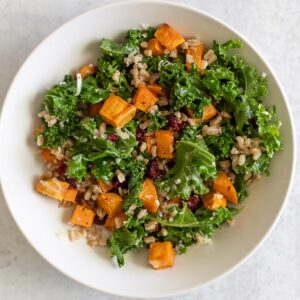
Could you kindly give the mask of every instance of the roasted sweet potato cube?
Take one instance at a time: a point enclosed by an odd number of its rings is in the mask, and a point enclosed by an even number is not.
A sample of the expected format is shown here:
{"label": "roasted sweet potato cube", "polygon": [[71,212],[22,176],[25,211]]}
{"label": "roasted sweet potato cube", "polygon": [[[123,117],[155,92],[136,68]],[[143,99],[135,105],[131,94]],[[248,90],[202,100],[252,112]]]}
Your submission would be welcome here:
{"label": "roasted sweet potato cube", "polygon": [[140,84],[137,91],[136,92],[133,99],[133,102],[136,108],[145,112],[146,112],[158,101],[158,97],[152,92],[143,84]]}
{"label": "roasted sweet potato cube", "polygon": [[227,205],[227,200],[224,196],[223,194],[216,192],[212,191],[212,192],[202,196],[203,206],[208,209],[210,210],[214,210],[220,207],[221,207],[225,208]]}
{"label": "roasted sweet potato cube", "polygon": [[131,120],[134,118],[136,112],[136,108],[135,106],[128,103],[126,101],[119,97],[115,95],[111,95],[105,102],[101,108],[99,112],[101,117],[108,123],[112,125],[113,127],[117,128],[121,128]]}
{"label": "roasted sweet potato cube", "polygon": [[81,205],[77,205],[74,210],[70,220],[70,224],[71,223],[75,225],[79,225],[85,227],[91,227],[92,224],[95,216],[95,212],[90,209],[85,207]]}
{"label": "roasted sweet potato cube", "polygon": [[161,269],[171,267],[174,265],[175,259],[175,250],[174,250],[171,242],[167,241],[163,242],[154,242],[150,244],[150,248],[148,260],[150,265],[155,269]]}
{"label": "roasted sweet potato cube", "polygon": [[42,159],[46,162],[52,162],[56,161],[56,156],[51,153],[50,149],[46,148],[41,148],[40,151]]}
{"label": "roasted sweet potato cube", "polygon": [[90,75],[94,75],[96,72],[97,71],[97,67],[96,67],[92,65],[85,65],[87,66],[82,66],[79,71],[81,75],[81,76],[83,79]]}
{"label": "roasted sweet potato cube", "polygon": [[[201,68],[202,60],[204,53],[205,47],[204,49],[204,44],[202,44],[195,46],[191,47],[191,46],[187,49],[186,53],[192,56],[195,63],[201,74],[203,75],[204,70]],[[186,66],[189,71],[191,67],[191,63],[186,63]]]}
{"label": "roasted sweet potato cube", "polygon": [[167,24],[161,24],[155,33],[155,37],[159,40],[160,43],[170,51],[173,51],[174,49],[185,41],[184,39],[177,31]]}
{"label": "roasted sweet potato cube", "polygon": [[107,182],[103,180],[98,180],[98,183],[100,188],[102,192],[102,193],[106,193],[110,191],[113,187],[112,183],[109,181]]}
{"label": "roasted sweet potato cube", "polygon": [[97,199],[97,204],[107,213],[109,217],[113,217],[115,216],[122,211],[123,201],[123,200],[118,194],[114,193],[103,193],[105,194],[100,194]]}
{"label": "roasted sweet potato cube", "polygon": [[164,158],[169,159],[173,158],[174,146],[174,132],[170,130],[158,130],[155,135],[157,148],[157,156],[161,158]]}
{"label": "roasted sweet potato cube", "polygon": [[234,204],[238,204],[238,199],[236,190],[234,186],[225,172],[220,172],[214,181],[213,186],[214,191],[218,192],[224,195],[228,200]]}
{"label": "roasted sweet potato cube", "polygon": [[211,104],[205,106],[203,110],[203,115],[201,119],[195,119],[194,118],[193,114],[191,110],[187,109],[187,113],[189,116],[189,117],[194,119],[195,121],[195,122],[199,124],[207,121],[211,119],[215,116],[216,116],[217,112],[216,108]]}
{"label": "roasted sweet potato cube", "polygon": [[70,188],[66,190],[65,194],[63,199],[64,201],[75,202],[78,192],[78,190],[74,188]]}
{"label": "roasted sweet potato cube", "polygon": [[181,203],[181,199],[179,197],[175,197],[175,198],[170,199],[170,202],[176,205],[180,205]]}
{"label": "roasted sweet potato cube", "polygon": [[113,217],[107,217],[106,222],[105,220],[104,226],[109,229],[118,229],[124,226],[124,222],[128,219],[125,213],[123,212],[122,212]]}
{"label": "roasted sweet potato cube", "polygon": [[39,180],[37,184],[36,185],[36,191],[44,195],[57,200],[63,200],[66,192],[69,187],[69,183],[62,181],[59,180],[55,178],[44,180]]}
{"label": "roasted sweet potato cube", "polygon": [[154,38],[153,38],[148,41],[148,45],[147,49],[152,51],[152,55],[154,56],[158,56],[163,54],[163,47],[159,41],[158,39]]}
{"label": "roasted sweet potato cube", "polygon": [[99,116],[99,113],[102,106],[102,103],[97,103],[89,105],[88,112],[89,110],[89,116],[94,117]]}
{"label": "roasted sweet potato cube", "polygon": [[147,211],[151,213],[155,213],[157,210],[159,206],[159,203],[156,188],[152,179],[146,178],[143,183],[142,187],[142,191],[141,191],[139,196],[142,201],[143,201],[143,205],[147,210]]}
{"label": "roasted sweet potato cube", "polygon": [[166,90],[164,89],[163,88],[161,85],[154,83],[153,84],[147,85],[147,88],[154,93],[161,96],[166,96],[167,94]]}

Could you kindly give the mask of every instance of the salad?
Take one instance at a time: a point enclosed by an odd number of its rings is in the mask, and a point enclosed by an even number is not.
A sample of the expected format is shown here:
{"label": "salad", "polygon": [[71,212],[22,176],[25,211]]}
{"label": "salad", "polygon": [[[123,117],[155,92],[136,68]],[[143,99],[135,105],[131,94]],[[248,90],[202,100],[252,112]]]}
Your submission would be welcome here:
{"label": "salad", "polygon": [[279,131],[281,123],[278,119],[274,106],[265,106],[261,101],[267,93],[266,73],[261,74],[252,66],[248,65],[238,53],[238,48],[243,47],[241,41],[235,39],[222,43],[215,42],[209,47],[197,38],[184,37],[168,24],[162,24],[157,28],[149,27],[145,29],[129,30],[126,39],[120,43],[104,38],[100,43],[100,55],[96,64],[83,65],[75,75],[66,75],[63,80],[46,92],[39,115],[41,123],[34,133],[39,152],[47,167],[46,171],[36,183],[36,192],[57,200],[59,207],[70,208],[70,224],[69,239],[74,240],[85,238],[90,246],[106,246],[121,267],[125,264],[124,253],[143,247],[149,248],[148,262],[155,270],[173,266],[176,253],[183,254],[193,244],[204,244],[210,242],[214,232],[224,223],[232,224],[234,216],[241,210],[240,204],[247,195],[247,185],[269,173],[269,167],[274,153],[282,148],[282,139]]}

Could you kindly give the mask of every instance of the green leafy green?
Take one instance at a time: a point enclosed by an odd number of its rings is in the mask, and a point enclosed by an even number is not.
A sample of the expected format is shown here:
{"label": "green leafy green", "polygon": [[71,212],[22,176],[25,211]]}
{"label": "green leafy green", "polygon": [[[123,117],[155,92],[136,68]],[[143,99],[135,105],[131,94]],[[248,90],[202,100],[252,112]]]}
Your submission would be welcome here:
{"label": "green leafy green", "polygon": [[150,115],[151,121],[151,125],[148,126],[148,129],[152,131],[156,131],[164,127],[168,124],[168,119],[167,121],[166,117],[160,116],[162,115],[158,112],[154,112],[156,113]]}
{"label": "green leafy green", "polygon": [[177,227],[181,228],[188,227],[199,227],[199,222],[198,220],[193,213],[187,206],[187,205],[184,201],[183,203],[183,207],[177,214],[174,218],[173,220],[170,220],[154,217],[150,215],[148,218],[152,220],[156,220],[159,224],[171,227]]}
{"label": "green leafy green", "polygon": [[108,241],[108,247],[110,250],[111,256],[117,258],[117,261],[120,267],[124,266],[125,262],[124,258],[124,254],[128,251],[143,246],[143,234],[139,231],[136,230],[132,231],[126,228],[122,228],[113,231],[111,236],[109,240]]}
{"label": "green leafy green", "polygon": [[96,78],[92,77],[93,76],[88,76],[87,78],[83,80],[82,84],[82,88],[80,94],[80,98],[82,101],[94,104],[94,103],[98,103],[108,98],[109,94],[109,90],[108,89],[100,88],[97,82]]}
{"label": "green leafy green", "polygon": [[268,157],[273,157],[274,153],[282,148],[282,138],[279,131],[281,123],[278,119],[275,108],[274,106],[267,108],[261,104],[258,106],[257,117],[258,133],[263,142],[263,144],[266,150]]}
{"label": "green leafy green", "polygon": [[78,154],[78,155],[72,157],[72,159],[67,162],[67,167],[68,165],[67,172],[68,176],[78,181],[79,182],[81,182],[83,178],[87,175],[87,162],[83,155],[82,154]]}
{"label": "green leafy green", "polygon": [[94,161],[94,166],[92,169],[92,173],[97,179],[101,179],[105,181],[109,181],[113,178],[117,167],[116,164],[115,160],[110,158],[102,158],[104,159],[99,159]]}
{"label": "green leafy green", "polygon": [[198,209],[195,214],[196,216],[199,220],[199,228],[201,233],[206,236],[211,237],[217,228],[219,228],[221,224],[225,222],[227,220],[231,220],[233,215],[233,211],[232,213],[228,208],[222,208],[220,207],[213,211],[208,210],[203,208]]}
{"label": "green leafy green", "polygon": [[128,137],[126,138],[119,138],[115,144],[115,148],[119,151],[120,155],[120,157],[128,157],[130,156],[132,151],[137,144],[136,135],[136,129],[137,123],[133,121],[130,121],[124,128],[123,126],[122,132]]}
{"label": "green leafy green", "polygon": [[209,179],[213,179],[216,175],[215,157],[210,153],[202,140],[188,141],[190,140],[181,140],[177,143],[176,150],[175,166],[160,180],[156,182],[160,190],[165,193],[171,198],[178,196],[184,199],[188,198],[193,191],[201,195],[209,192],[208,188],[203,182]]}
{"label": "green leafy green", "polygon": [[229,159],[230,157],[230,151],[235,141],[235,129],[233,125],[229,122],[226,122],[226,123],[222,125],[222,134],[218,135],[219,136],[213,135],[204,137],[205,144],[207,145],[209,150],[216,158],[216,160],[222,160]]}
{"label": "green leafy green", "polygon": [[60,121],[64,121],[69,118],[73,117],[73,115],[76,111],[77,107],[78,97],[76,96],[77,88],[76,81],[69,78],[69,76],[65,76],[65,81],[58,85],[56,85],[46,93],[44,101],[44,105],[47,112],[48,111],[50,115],[54,116]]}
{"label": "green leafy green", "polygon": [[248,156],[244,165],[242,166],[236,165],[238,166],[233,167],[233,171],[234,170],[236,174],[247,174],[251,173],[256,174],[262,174],[269,175],[269,171],[270,159],[266,153],[263,153],[257,160],[253,160],[251,156]]}
{"label": "green leafy green", "polygon": [[144,162],[140,160],[132,160],[132,158],[129,162],[128,160],[123,160],[120,165],[121,169],[129,176],[129,180],[128,184],[129,192],[128,196],[125,199],[123,207],[125,207],[124,208],[126,212],[131,205],[131,204],[135,204],[138,208],[142,206],[142,202],[139,197],[139,195],[142,189],[142,186],[143,180],[145,176],[146,170],[146,166]]}
{"label": "green leafy green", "polygon": [[[97,61],[98,69],[97,77],[99,84],[103,94],[103,91],[110,94],[112,90],[115,90],[116,95],[120,96],[121,98],[126,99],[130,97],[132,92],[132,87],[128,83],[128,79],[125,75],[126,71],[123,64],[117,59],[108,55],[104,55]],[[116,71],[120,72],[118,81],[113,80],[112,78]]]}

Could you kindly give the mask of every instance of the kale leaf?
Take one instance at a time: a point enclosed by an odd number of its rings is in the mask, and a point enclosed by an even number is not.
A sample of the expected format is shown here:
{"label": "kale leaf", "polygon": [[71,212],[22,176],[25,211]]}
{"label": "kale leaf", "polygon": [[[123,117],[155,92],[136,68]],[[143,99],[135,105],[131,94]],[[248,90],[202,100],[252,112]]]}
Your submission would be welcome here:
{"label": "kale leaf", "polygon": [[207,180],[212,179],[216,176],[215,156],[208,151],[208,150],[203,140],[197,140],[191,141],[182,139],[177,143],[176,152],[175,165],[164,177],[156,182],[160,190],[165,193],[171,198],[177,197],[178,196],[184,199],[188,198],[193,191],[201,195],[209,192],[209,188],[203,182]]}
{"label": "kale leaf", "polygon": [[204,137],[205,144],[206,144],[209,150],[216,158],[216,160],[221,160],[230,159],[230,151],[235,142],[235,129],[233,125],[229,122],[227,122],[222,125],[222,134],[221,134],[217,136],[213,135]]}
{"label": "kale leaf", "polygon": [[78,181],[79,182],[81,182],[83,178],[87,175],[87,162],[83,155],[82,154],[78,154],[78,155],[72,157],[72,159],[67,162],[67,173],[69,177],[74,179]]}

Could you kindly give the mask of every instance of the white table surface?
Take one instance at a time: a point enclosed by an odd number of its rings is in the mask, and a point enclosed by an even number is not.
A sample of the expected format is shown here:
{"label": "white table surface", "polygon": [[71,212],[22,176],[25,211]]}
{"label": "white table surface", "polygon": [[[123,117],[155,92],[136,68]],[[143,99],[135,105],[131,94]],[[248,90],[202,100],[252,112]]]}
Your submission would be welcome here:
{"label": "white table surface", "polygon": [[[300,171],[298,167],[292,193],[277,225],[266,241],[252,257],[235,271],[221,279],[192,293],[169,299],[223,299],[237,300],[242,299],[300,299],[300,187],[299,183]],[[187,0],[181,2],[200,8],[211,13],[231,25],[247,37],[261,52],[276,72],[287,94],[295,119],[296,127],[300,127],[300,85],[299,81],[300,73],[300,0]],[[4,202],[3,196],[0,191],[0,299],[11,300],[41,299],[45,300],[114,299],[118,298],[85,287],[64,276],[40,257],[25,239],[16,226]],[[112,2],[105,0],[0,0],[0,107],[11,80],[22,63],[34,47],[40,43],[42,39],[62,24],[79,14],[99,5]]]}

